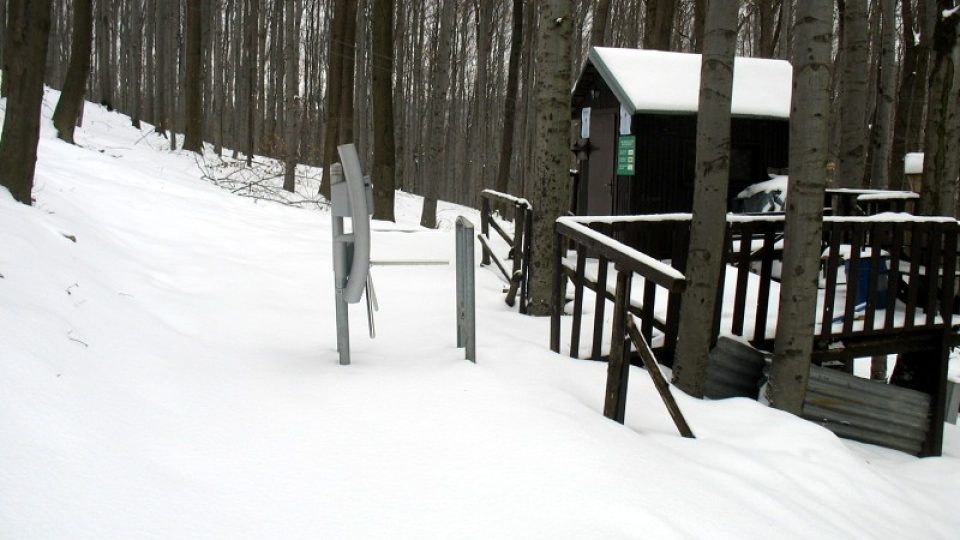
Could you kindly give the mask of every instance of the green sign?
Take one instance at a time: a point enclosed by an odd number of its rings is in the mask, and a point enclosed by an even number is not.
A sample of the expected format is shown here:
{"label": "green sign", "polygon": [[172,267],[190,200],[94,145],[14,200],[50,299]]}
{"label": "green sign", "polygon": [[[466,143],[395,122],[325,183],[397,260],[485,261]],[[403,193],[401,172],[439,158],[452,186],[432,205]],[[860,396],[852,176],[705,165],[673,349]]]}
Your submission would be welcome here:
{"label": "green sign", "polygon": [[617,148],[617,175],[634,175],[635,171],[636,147],[636,137],[632,135],[627,135],[618,137]]}

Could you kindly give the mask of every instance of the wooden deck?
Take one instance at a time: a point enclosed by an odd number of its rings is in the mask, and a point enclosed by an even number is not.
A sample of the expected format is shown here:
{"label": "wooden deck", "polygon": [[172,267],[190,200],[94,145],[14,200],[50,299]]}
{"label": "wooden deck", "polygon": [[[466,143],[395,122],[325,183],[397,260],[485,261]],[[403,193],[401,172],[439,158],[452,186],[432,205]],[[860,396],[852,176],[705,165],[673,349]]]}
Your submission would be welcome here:
{"label": "wooden deck", "polygon": [[[897,213],[872,216],[828,217],[824,220],[822,268],[815,321],[814,364],[840,364],[852,370],[853,358],[884,354],[900,354],[893,382],[931,396],[931,434],[922,452],[929,456],[940,452],[948,350],[958,337],[953,325],[957,293],[957,259],[958,221],[946,218],[920,218]],[[613,217],[609,218],[574,217],[558,219],[555,283],[557,305],[563,305],[566,279],[573,284],[573,316],[569,350],[572,357],[579,354],[586,289],[595,292],[590,357],[604,358],[604,310],[609,299],[637,318],[639,329],[661,364],[672,365],[677,336],[690,224],[689,214]],[[712,330],[714,341],[721,333],[744,338],[757,348],[772,351],[779,297],[779,268],[783,246],[783,216],[729,216],[726,229],[725,271],[717,286],[718,306]],[[554,315],[550,347],[560,351],[559,310]],[[623,329],[609,329],[612,342]],[[616,239],[631,239],[630,246]],[[644,246],[644,239],[656,239]]]}

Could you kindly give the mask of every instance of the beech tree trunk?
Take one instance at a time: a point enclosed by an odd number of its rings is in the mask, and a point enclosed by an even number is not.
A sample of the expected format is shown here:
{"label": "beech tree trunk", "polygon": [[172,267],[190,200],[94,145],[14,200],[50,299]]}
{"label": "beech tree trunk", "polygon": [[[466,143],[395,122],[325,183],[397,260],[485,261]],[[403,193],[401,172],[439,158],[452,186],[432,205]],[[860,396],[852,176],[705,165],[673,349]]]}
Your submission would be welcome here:
{"label": "beech tree trunk", "polygon": [[605,37],[607,33],[608,20],[610,9],[610,0],[598,0],[594,9],[593,21],[591,29],[590,46],[606,46]]}
{"label": "beech tree trunk", "polygon": [[84,102],[87,80],[90,68],[92,42],[92,5],[91,0],[73,0],[73,27],[71,39],[71,53],[69,66],[60,97],[53,115],[53,123],[57,130],[59,138],[74,145],[74,130]]}
{"label": "beech tree trunk", "polygon": [[687,287],[682,297],[678,343],[672,378],[679,388],[693,396],[702,397],[716,311],[717,287],[723,275],[724,241],[726,226],[726,205],[717,202],[727,200],[731,143],[730,117],[734,62],[737,41],[738,3],[719,0],[710,0],[704,31],[704,46],[701,70],[699,108],[697,119],[696,174],[691,232],[686,271]]}
{"label": "beech tree trunk", "polygon": [[691,48],[693,52],[698,53],[702,52],[704,44],[704,38],[705,20],[707,16],[707,0],[694,0],[694,10],[693,27]]}
{"label": "beech tree trunk", "polygon": [[372,58],[371,63],[372,77],[373,137],[373,161],[372,176],[374,196],[374,218],[384,220],[395,221],[394,210],[394,203],[396,184],[396,161],[394,123],[393,90],[392,80],[394,67],[393,42],[393,0],[374,0],[372,20]]}
{"label": "beech tree trunk", "polygon": [[285,5],[285,41],[284,48],[285,80],[284,84],[286,115],[284,129],[285,133],[286,155],[284,182],[283,188],[287,191],[294,192],[296,187],[295,173],[300,154],[299,150],[301,107],[301,101],[299,97],[300,72],[299,67],[300,19],[302,12],[302,5],[301,0],[286,0]]}
{"label": "beech tree trunk", "polygon": [[643,49],[671,50],[671,40],[673,36],[673,31],[677,5],[677,0],[647,0],[643,44]]}
{"label": "beech tree trunk", "polygon": [[423,191],[424,200],[421,214],[420,225],[430,229],[436,228],[437,224],[436,216],[437,200],[447,172],[443,170],[445,139],[445,111],[449,94],[450,78],[450,59],[455,23],[454,17],[456,4],[455,0],[442,0],[438,39],[431,79],[431,93],[428,137],[430,142],[427,151],[427,176]]}
{"label": "beech tree trunk", "polygon": [[100,103],[109,110],[113,110],[113,80],[111,68],[111,59],[112,37],[110,15],[112,0],[97,0],[97,49],[100,96]]}
{"label": "beech tree trunk", "polygon": [[777,51],[777,58],[788,60],[792,60],[792,46],[793,12],[793,0],[781,0],[781,7],[779,21],[779,31]]}
{"label": "beech tree trunk", "polygon": [[866,0],[845,0],[842,46],[843,50],[843,72],[840,84],[840,134],[838,162],[836,176],[838,187],[861,188],[864,175],[867,143],[866,106],[867,73],[869,68],[868,55],[868,33]]}
{"label": "beech tree trunk", "polygon": [[549,315],[553,310],[552,287],[553,265],[558,263],[554,258],[554,221],[568,211],[570,203],[569,166],[570,162],[569,139],[571,126],[569,99],[571,74],[570,65],[574,8],[572,0],[541,0],[536,56],[536,107],[537,133],[535,141],[533,185],[531,191],[534,214],[532,254],[530,269],[530,301],[527,311],[532,315]]}
{"label": "beech tree trunk", "polygon": [[0,140],[0,186],[6,187],[17,201],[28,205],[32,204],[32,191],[40,130],[41,108],[44,90],[44,72],[50,26],[50,0],[8,0],[7,25],[5,38],[4,77],[9,78],[5,117]]}
{"label": "beech tree trunk", "polygon": [[7,91],[8,78],[6,74],[6,64],[4,55],[6,50],[7,28],[7,0],[0,0],[0,80],[0,97],[7,97]]}
{"label": "beech tree trunk", "polygon": [[501,142],[495,189],[501,192],[508,192],[511,167],[511,158],[514,152],[514,133],[516,117],[516,106],[519,82],[520,62],[520,57],[523,46],[523,38],[524,0],[513,0],[512,29],[507,81]]}
{"label": "beech tree trunk", "polygon": [[789,163],[790,172],[784,237],[789,239],[785,246],[774,356],[765,397],[774,407],[796,414],[801,414],[806,389],[812,350],[822,232],[822,212],[828,156],[827,148],[830,110],[831,50],[833,23],[833,7],[831,0],[804,0],[796,5],[793,91],[791,113]]}
{"label": "beech tree trunk", "polygon": [[920,135],[924,108],[926,100],[929,53],[932,31],[927,3],[933,0],[921,0],[918,4],[919,8],[915,14],[910,0],[901,0],[901,7],[903,58],[900,70],[901,78],[895,110],[895,118],[890,171],[889,175],[891,187],[904,188],[904,160],[906,152],[920,151],[922,140]]}
{"label": "beech tree trunk", "polygon": [[185,59],[186,63],[185,90],[185,134],[182,148],[203,155],[203,109],[201,84],[203,75],[202,56],[202,0],[187,0],[186,9],[186,52]]}
{"label": "beech tree trunk", "polygon": [[896,24],[895,14],[896,0],[880,0],[880,22],[881,28],[879,70],[877,92],[877,101],[871,135],[872,160],[870,166],[870,186],[879,189],[885,188],[892,189],[888,176],[890,160],[897,75]]}
{"label": "beech tree trunk", "polygon": [[951,0],[937,0],[936,7],[937,18],[934,33],[928,96],[927,124],[925,133],[923,179],[921,194],[921,207],[924,214],[956,217],[957,176],[960,171],[960,147],[960,115],[958,97],[960,90],[960,10],[953,10],[949,17],[942,16],[955,7]]}
{"label": "beech tree trunk", "polygon": [[[341,82],[343,75],[345,60],[344,46],[348,13],[348,0],[333,0],[333,8],[331,28],[329,40],[328,67],[326,83],[326,103],[324,133],[323,166],[324,180],[321,184],[321,193],[329,200],[330,194],[329,177],[327,173],[331,164],[337,161],[337,150],[339,127],[339,118],[338,111],[341,101],[341,93],[343,86]],[[349,69],[354,69],[350,64]]]}
{"label": "beech tree trunk", "polygon": [[257,92],[258,86],[257,81],[260,70],[258,63],[258,31],[260,4],[260,0],[248,0],[248,11],[246,21],[246,43],[247,65],[243,67],[247,70],[246,82],[247,86],[246,91],[247,99],[246,132],[245,149],[247,166],[252,165],[252,161],[255,150],[256,130]]}

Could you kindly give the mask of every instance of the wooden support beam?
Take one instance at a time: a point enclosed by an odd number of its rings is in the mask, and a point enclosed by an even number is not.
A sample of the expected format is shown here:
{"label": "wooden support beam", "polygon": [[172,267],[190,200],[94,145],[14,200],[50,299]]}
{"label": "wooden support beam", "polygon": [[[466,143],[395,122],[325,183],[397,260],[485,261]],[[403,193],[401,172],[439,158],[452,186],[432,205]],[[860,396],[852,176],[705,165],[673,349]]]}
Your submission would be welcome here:
{"label": "wooden support beam", "polygon": [[628,315],[626,323],[628,333],[643,362],[645,368],[652,380],[675,425],[682,436],[686,438],[695,438],[679,407],[671,393],[669,386],[662,373],[651,349],[633,322],[633,317]]}

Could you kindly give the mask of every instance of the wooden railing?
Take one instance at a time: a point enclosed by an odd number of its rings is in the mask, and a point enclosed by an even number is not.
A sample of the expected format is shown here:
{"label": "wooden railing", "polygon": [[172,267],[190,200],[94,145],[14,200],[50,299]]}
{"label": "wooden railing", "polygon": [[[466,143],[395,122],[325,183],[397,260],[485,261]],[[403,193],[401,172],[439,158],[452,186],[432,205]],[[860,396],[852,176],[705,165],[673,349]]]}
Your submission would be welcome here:
{"label": "wooden railing", "polygon": [[[823,254],[815,324],[817,359],[838,352],[833,342],[889,339],[888,347],[909,343],[902,334],[952,328],[957,293],[958,263],[957,259],[958,223],[952,219],[884,216],[826,217],[823,226]],[[570,356],[579,357],[585,288],[596,292],[591,358],[600,358],[605,300],[623,301],[625,311],[639,317],[642,336],[652,343],[660,361],[670,365],[677,336],[680,299],[689,236],[690,214],[644,216],[560,218],[557,223],[555,294],[562,295],[564,277],[574,284],[573,317],[570,339]],[[772,349],[779,299],[779,279],[784,243],[784,216],[730,216],[727,223],[724,274],[717,285],[718,307],[712,335],[722,332],[744,337],[759,348]],[[619,279],[640,279],[643,292],[617,300],[609,268],[612,263]],[[559,311],[552,329],[551,347],[559,352]],[[635,239],[631,246],[615,238]],[[663,334],[653,340],[654,329]]]}
{"label": "wooden railing", "polygon": [[[939,455],[942,444],[949,346],[958,344],[958,331],[953,325],[958,302],[958,221],[948,219],[888,215],[824,218],[822,248],[812,362],[819,365],[837,362],[852,370],[853,358],[893,354],[900,355],[890,384],[929,395],[928,429],[911,442],[910,451],[926,455]],[[556,224],[554,291],[550,344],[553,351],[560,352],[560,323],[566,300],[567,278],[574,286],[569,355],[579,356],[585,290],[595,291],[592,357],[600,360],[603,334],[609,328],[610,341],[604,415],[623,422],[630,363],[654,366],[647,354],[655,356],[658,363],[671,365],[678,336],[680,300],[686,285],[684,275],[690,223],[687,213],[655,216],[560,218]],[[760,349],[772,350],[778,312],[780,267],[785,241],[783,215],[779,216],[728,216],[725,233],[724,270],[717,287],[718,301],[711,335],[714,340],[722,333],[741,336]],[[805,417],[822,422],[816,399]],[[607,301],[613,301],[612,323],[605,326],[604,311]],[[845,425],[835,431],[846,437],[859,432]],[[861,404],[857,401],[847,413],[861,415]],[[631,358],[630,342],[638,350],[638,358]],[[630,293],[634,286],[642,287],[642,295]],[[640,331],[633,327],[633,317],[639,319]],[[884,431],[868,421],[869,429]],[[660,392],[670,410],[670,400]]]}
{"label": "wooden railing", "polygon": [[[481,265],[494,264],[509,285],[506,301],[507,305],[513,307],[519,294],[519,312],[525,314],[527,310],[529,265],[530,261],[533,218],[532,207],[527,200],[491,190],[483,190],[481,194],[481,232],[478,236],[482,249]],[[509,250],[505,258],[512,261],[511,271],[507,270],[505,261],[497,255],[491,243],[490,234],[492,228],[507,245]],[[494,207],[508,210],[512,215],[513,234],[508,233],[495,217]]]}
{"label": "wooden railing", "polygon": [[836,188],[825,190],[825,208],[831,209],[831,214],[839,216],[855,216],[874,215],[886,212],[900,212],[915,213],[919,195],[910,191],[901,191],[866,189],[852,189]]}
{"label": "wooden railing", "polygon": [[[682,271],[686,255],[685,247],[689,237],[689,215],[678,214],[666,216],[633,216],[626,218],[565,217],[558,220],[556,226],[554,289],[554,310],[551,328],[551,349],[560,352],[560,319],[565,293],[565,278],[571,279],[575,287],[570,352],[575,357],[579,355],[580,333],[583,311],[584,287],[596,292],[591,358],[600,359],[604,327],[603,321],[607,299],[614,302],[614,325],[611,336],[624,336],[626,331],[625,314],[631,314],[639,319],[641,336],[649,343],[653,343],[654,328],[666,336],[653,349],[660,361],[671,358],[679,327],[680,296],[687,285]],[[676,250],[669,264],[639,250],[612,238],[628,234],[636,227],[656,229],[674,240],[674,244],[685,248]],[[642,296],[635,300],[632,291],[635,277],[641,281]],[[587,258],[596,260],[595,272],[587,279]],[[658,313],[656,307],[666,297],[666,309]],[[566,257],[569,247],[576,255],[573,261]],[[618,347],[618,339],[612,339],[611,348]],[[615,278],[615,287],[609,287],[610,278]]]}
{"label": "wooden railing", "polygon": [[[952,327],[956,292],[958,223],[952,219],[912,217],[907,220],[880,215],[859,217],[826,217],[823,224],[821,284],[816,315],[816,349],[826,351],[832,343],[845,340],[887,337],[894,341],[901,338],[896,333]],[[734,275],[720,281],[720,288],[734,284],[733,294],[720,290],[721,297],[733,302],[732,315],[725,318],[723,331],[747,338],[758,347],[769,349],[772,343],[778,299],[779,280],[773,271],[783,247],[783,217],[760,218],[731,216],[728,222],[727,272]]]}

